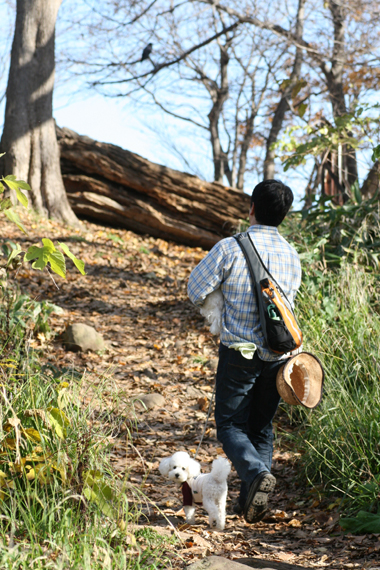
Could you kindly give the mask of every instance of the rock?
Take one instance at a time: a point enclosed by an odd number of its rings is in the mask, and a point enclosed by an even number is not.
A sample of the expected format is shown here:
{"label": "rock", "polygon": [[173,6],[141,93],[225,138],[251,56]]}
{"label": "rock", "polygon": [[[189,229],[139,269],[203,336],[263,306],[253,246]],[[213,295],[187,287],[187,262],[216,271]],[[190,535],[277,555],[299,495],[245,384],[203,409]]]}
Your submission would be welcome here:
{"label": "rock", "polygon": [[63,335],[62,340],[67,349],[73,351],[94,351],[104,350],[106,347],[102,335],[96,331],[94,327],[81,323],[74,323],[73,325],[68,325]]}
{"label": "rock", "polygon": [[151,368],[146,368],[141,371],[141,374],[153,380],[156,380],[157,378],[157,376]]}
{"label": "rock", "polygon": [[[303,566],[296,565],[276,560],[270,560],[255,558],[243,558],[239,560],[240,564],[248,567],[263,570],[305,570],[307,569]],[[278,556],[281,554],[279,552]]]}
{"label": "rock", "polygon": [[187,570],[246,570],[248,566],[252,568],[258,568],[262,570],[302,570],[304,567],[287,564],[276,561],[271,561],[260,559],[241,559],[241,563],[235,560],[234,561],[218,556],[210,556],[201,559],[187,566]]}
{"label": "rock", "polygon": [[157,393],[151,393],[147,394],[142,394],[137,396],[133,399],[136,404],[140,407],[144,409],[148,409],[148,410],[164,406],[165,402],[165,398],[161,394]]}
{"label": "rock", "polygon": [[206,366],[212,370],[217,370],[218,362],[218,358],[211,358],[211,359],[207,361]]}
{"label": "rock", "polygon": [[247,567],[241,564],[231,560],[218,556],[209,556],[199,560],[187,567],[187,570],[246,570]]}
{"label": "rock", "polygon": [[198,389],[190,385],[188,387],[187,385],[186,392],[187,396],[192,399],[198,399],[202,397],[203,395],[203,393]]}
{"label": "rock", "polygon": [[145,278],[148,279],[156,279],[157,277],[156,273],[154,272],[149,272],[145,274]]}

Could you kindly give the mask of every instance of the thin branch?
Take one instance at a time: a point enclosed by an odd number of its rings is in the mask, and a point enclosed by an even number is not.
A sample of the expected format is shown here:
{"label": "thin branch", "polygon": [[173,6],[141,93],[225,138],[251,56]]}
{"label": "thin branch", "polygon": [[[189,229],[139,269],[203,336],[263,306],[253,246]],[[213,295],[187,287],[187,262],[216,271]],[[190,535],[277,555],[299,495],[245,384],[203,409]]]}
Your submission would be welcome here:
{"label": "thin branch", "polygon": [[131,25],[138,21],[141,18],[146,14],[157,1],[158,0],[152,0],[152,2],[143,11],[128,22],[124,23],[118,20],[104,14],[92,6],[91,6],[87,0],[84,0],[84,2],[91,10],[92,11],[101,17],[102,19],[107,20],[118,25],[123,27]]}
{"label": "thin branch", "polygon": [[191,123],[198,127],[203,129],[207,131],[209,130],[208,127],[207,127],[188,117],[185,117],[167,109],[163,104],[159,102],[153,92],[149,90],[145,87],[143,87],[144,91],[146,91],[152,98],[155,104],[166,113],[174,117]]}
{"label": "thin branch", "polygon": [[230,15],[231,16],[237,18],[240,23],[246,23],[251,24],[263,29],[273,32],[279,36],[291,41],[296,47],[301,48],[309,53],[312,58],[315,59],[325,74],[329,72],[327,65],[320,53],[307,42],[290,31],[277,24],[266,23],[253,16],[244,15],[233,9],[222,5],[215,0],[197,0],[200,2],[214,6]]}
{"label": "thin branch", "polygon": [[90,85],[94,86],[99,85],[120,84],[129,82],[144,78],[149,76],[153,76],[157,74],[161,69],[169,67],[176,64],[185,59],[192,53],[197,50],[207,45],[219,37],[227,33],[232,30],[239,25],[239,22],[235,22],[235,23],[219,32],[213,36],[198,44],[186,51],[180,56],[172,61],[156,65],[152,70],[143,74],[126,79],[121,80],[109,81],[105,82],[101,81],[94,82]]}

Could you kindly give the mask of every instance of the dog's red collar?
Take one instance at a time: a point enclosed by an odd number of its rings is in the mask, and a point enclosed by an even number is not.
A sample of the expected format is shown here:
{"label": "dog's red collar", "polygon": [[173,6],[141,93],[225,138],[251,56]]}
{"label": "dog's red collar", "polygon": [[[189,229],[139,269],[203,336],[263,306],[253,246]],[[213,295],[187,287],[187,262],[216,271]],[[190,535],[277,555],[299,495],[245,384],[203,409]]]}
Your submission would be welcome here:
{"label": "dog's red collar", "polygon": [[186,481],[182,483],[181,487],[183,498],[183,506],[191,506],[194,504],[202,505],[202,502],[198,503],[194,500],[191,488],[188,483],[187,481]]}

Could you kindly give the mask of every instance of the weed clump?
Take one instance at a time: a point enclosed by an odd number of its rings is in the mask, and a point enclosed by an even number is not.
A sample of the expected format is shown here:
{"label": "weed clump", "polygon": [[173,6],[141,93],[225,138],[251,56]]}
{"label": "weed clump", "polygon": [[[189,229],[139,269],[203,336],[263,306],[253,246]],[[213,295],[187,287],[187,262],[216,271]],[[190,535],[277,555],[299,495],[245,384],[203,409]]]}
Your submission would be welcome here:
{"label": "weed clump", "polygon": [[62,372],[53,366],[41,364],[42,355],[31,348],[31,341],[41,330],[48,336],[48,317],[57,307],[48,303],[37,303],[13,289],[9,283],[3,281],[0,295],[0,567],[5,569],[22,568],[71,568],[75,570],[113,568],[124,569],[154,568],[163,557],[162,538],[138,534],[135,524],[139,516],[142,493],[128,483],[128,472],[121,477],[114,473],[109,457],[115,437],[122,431],[128,433],[128,425],[131,421],[131,410],[122,408],[116,389],[112,391],[112,377],[105,376],[92,382],[91,378],[69,371]]}
{"label": "weed clump", "polygon": [[[291,436],[301,454],[300,469],[310,484],[317,486],[324,492],[341,495],[341,512],[352,514],[362,511],[359,527],[363,530],[363,511],[371,516],[371,529],[377,528],[380,523],[379,487],[380,483],[380,388],[379,379],[380,365],[379,342],[380,332],[378,276],[375,269],[378,265],[376,246],[379,234],[378,201],[371,201],[334,207],[321,202],[318,207],[321,214],[318,231],[316,227],[318,220],[313,211],[309,226],[305,214],[302,241],[298,233],[296,246],[305,260],[303,283],[297,302],[297,310],[305,340],[304,349],[316,354],[321,360],[325,370],[325,392],[321,403],[313,412],[298,408],[292,414],[297,420],[297,428]],[[287,229],[288,233],[297,218],[297,214]],[[338,243],[334,237],[338,230],[341,239]],[[373,515],[377,516],[377,527],[373,522]],[[351,524],[350,530],[357,528]]]}

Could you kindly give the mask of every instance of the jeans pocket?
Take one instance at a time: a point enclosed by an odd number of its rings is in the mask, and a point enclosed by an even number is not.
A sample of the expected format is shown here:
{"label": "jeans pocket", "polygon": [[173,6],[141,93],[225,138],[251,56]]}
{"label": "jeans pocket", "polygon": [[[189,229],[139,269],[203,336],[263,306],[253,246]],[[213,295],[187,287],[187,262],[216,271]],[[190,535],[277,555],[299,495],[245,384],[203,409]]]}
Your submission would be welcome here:
{"label": "jeans pocket", "polygon": [[229,354],[228,361],[226,368],[227,374],[230,378],[239,381],[246,381],[253,377],[257,376],[258,366],[257,358],[254,356],[252,360],[247,359],[238,351],[231,351],[231,354]]}

